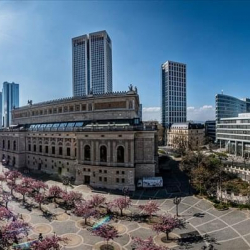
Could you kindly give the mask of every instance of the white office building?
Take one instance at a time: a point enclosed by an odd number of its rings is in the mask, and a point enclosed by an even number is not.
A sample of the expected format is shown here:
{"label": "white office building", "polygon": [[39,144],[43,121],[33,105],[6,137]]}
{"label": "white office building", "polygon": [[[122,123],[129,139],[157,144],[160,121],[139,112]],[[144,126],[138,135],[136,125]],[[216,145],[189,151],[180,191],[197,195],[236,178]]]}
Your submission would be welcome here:
{"label": "white office building", "polygon": [[162,64],[162,86],[161,84],[162,90],[162,125],[165,127],[169,127],[173,123],[181,123],[186,122],[187,118],[187,110],[186,87],[186,64],[170,61],[165,62],[167,63]]}
{"label": "white office building", "polygon": [[73,75],[72,73],[73,81],[73,96],[79,96],[92,94],[101,94],[109,92],[112,92],[112,44],[111,40],[106,31],[98,31],[100,32],[91,33],[88,35],[79,36],[72,39],[72,67]]}
{"label": "white office building", "polygon": [[216,135],[217,140],[220,142],[220,147],[225,146],[226,149],[228,153],[234,154],[238,156],[242,156],[248,158],[250,157],[250,113],[243,113],[238,115],[238,117],[224,118],[222,118],[217,122]]}

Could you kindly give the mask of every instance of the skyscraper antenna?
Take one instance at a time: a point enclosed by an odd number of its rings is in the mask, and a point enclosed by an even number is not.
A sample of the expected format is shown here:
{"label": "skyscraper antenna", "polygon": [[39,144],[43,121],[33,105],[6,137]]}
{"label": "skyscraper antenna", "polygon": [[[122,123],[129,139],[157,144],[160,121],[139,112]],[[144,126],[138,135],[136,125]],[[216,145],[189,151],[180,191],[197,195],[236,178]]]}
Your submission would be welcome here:
{"label": "skyscraper antenna", "polygon": [[223,89],[221,92],[223,96]]}

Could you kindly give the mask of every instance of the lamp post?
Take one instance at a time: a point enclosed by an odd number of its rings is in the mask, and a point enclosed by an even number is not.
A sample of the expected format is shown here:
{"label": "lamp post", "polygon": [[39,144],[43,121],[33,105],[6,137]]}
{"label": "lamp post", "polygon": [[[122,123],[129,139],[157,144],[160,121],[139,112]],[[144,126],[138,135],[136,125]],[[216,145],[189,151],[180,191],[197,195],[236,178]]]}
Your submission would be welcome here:
{"label": "lamp post", "polygon": [[178,217],[179,216],[178,211],[178,205],[179,205],[181,201],[181,197],[175,197],[173,201],[173,202],[176,206],[176,216]]}

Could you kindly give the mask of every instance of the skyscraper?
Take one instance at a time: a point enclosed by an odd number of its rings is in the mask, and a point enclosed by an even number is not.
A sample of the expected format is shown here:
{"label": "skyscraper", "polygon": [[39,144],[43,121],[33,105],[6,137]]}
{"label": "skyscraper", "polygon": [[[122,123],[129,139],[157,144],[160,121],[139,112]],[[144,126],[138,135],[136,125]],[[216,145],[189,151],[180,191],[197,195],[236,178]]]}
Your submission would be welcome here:
{"label": "skyscraper", "polygon": [[2,128],[2,92],[0,92],[0,128]]}
{"label": "skyscraper", "polygon": [[73,72],[72,76],[73,84],[73,96],[87,95],[91,93],[96,94],[101,93],[112,92],[112,44],[111,40],[106,31],[98,31],[100,32],[91,33],[88,35],[79,36],[72,39],[72,68]]}
{"label": "skyscraper", "polygon": [[3,83],[2,96],[2,123],[3,127],[8,127],[10,126],[12,121],[11,112],[14,108],[19,107],[19,84],[17,84],[13,82],[11,83],[5,82]]}
{"label": "skyscraper", "polygon": [[177,123],[186,122],[187,116],[186,83],[186,65],[182,63],[179,63],[171,61],[166,61],[162,66],[162,122],[162,126],[167,127],[173,123]]}

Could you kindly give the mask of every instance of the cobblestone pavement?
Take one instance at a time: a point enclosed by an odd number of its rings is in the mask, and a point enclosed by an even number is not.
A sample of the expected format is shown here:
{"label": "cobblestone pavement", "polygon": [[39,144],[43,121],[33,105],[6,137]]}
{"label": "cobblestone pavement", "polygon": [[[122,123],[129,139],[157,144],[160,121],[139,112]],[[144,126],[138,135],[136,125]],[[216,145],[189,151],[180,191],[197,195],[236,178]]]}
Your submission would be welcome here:
{"label": "cobblestone pavement", "polygon": [[[215,249],[234,249],[243,250],[250,249],[250,212],[246,210],[231,209],[224,211],[219,211],[215,209],[209,201],[188,195],[183,197],[179,206],[179,211],[180,217],[185,219],[187,223],[186,229],[176,230],[173,233],[177,235],[181,235],[192,232],[200,235],[205,239],[194,243],[185,242],[181,244],[171,244],[171,248],[176,249],[205,249],[202,247],[212,244]],[[50,235],[54,233],[65,236],[70,239],[68,245],[64,249],[80,250],[81,249],[96,249],[102,240],[101,238],[92,235],[90,231],[83,225],[82,219],[71,214],[67,215],[63,209],[55,207],[54,203],[47,205],[47,209],[51,212],[57,215],[51,218],[45,218],[42,213],[37,209],[28,210],[18,203],[12,201],[9,206],[17,213],[22,214],[24,220],[31,223],[33,228],[30,236],[36,238],[40,232],[44,235]],[[136,237],[147,238],[152,235],[157,243],[158,236],[147,224],[143,223],[125,220],[114,220],[109,221],[118,228],[120,237],[115,240],[116,249],[131,250],[132,246],[131,237]],[[137,206],[145,203],[150,199],[156,200],[160,206],[160,213],[170,213],[175,214],[176,208],[173,203],[173,199],[177,193],[170,193],[167,188],[158,190],[149,190],[145,191],[141,190],[136,191],[131,195],[133,205],[126,213],[130,214],[138,211]],[[81,185],[73,188],[69,188],[82,193],[84,198],[89,199],[95,192],[85,185]],[[101,195],[105,195],[109,201],[118,195],[101,191]],[[53,181],[48,181],[48,185],[55,184]]]}

